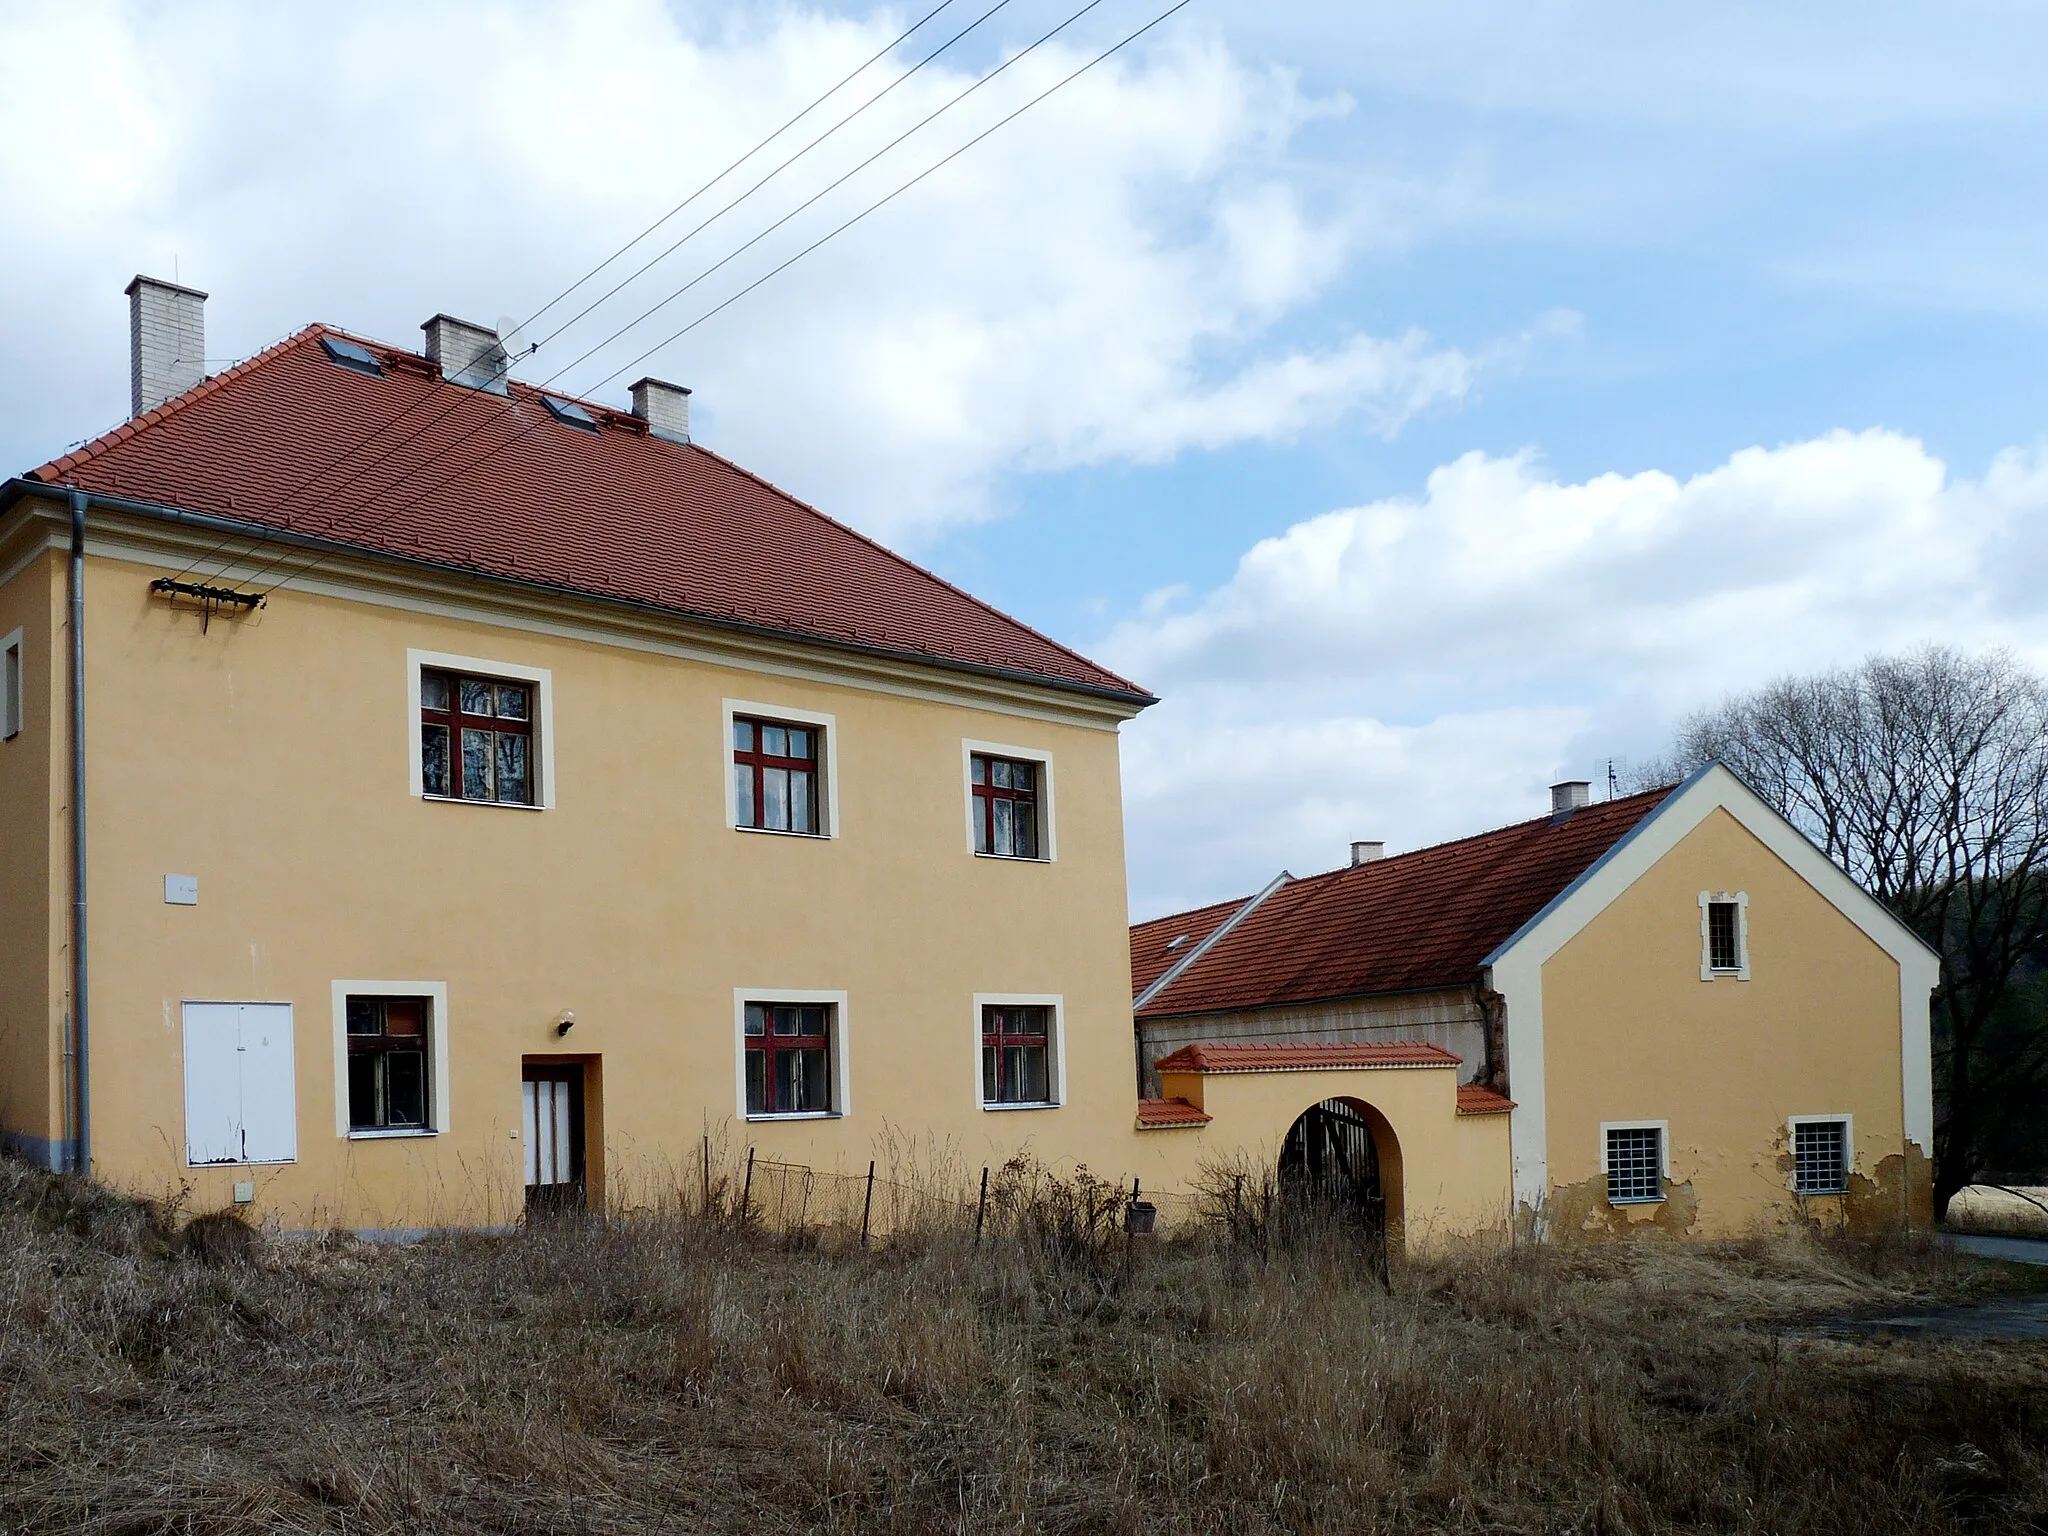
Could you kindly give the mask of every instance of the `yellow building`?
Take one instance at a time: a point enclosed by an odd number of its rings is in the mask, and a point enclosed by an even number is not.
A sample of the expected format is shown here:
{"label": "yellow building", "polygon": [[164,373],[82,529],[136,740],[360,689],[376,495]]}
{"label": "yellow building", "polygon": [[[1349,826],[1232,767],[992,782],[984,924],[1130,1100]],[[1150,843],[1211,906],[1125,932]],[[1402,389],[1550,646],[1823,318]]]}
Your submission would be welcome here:
{"label": "yellow building", "polygon": [[[749,1156],[779,1169],[962,1182],[1022,1152],[1182,1198],[1230,1179],[1340,1193],[1416,1246],[1531,1228],[1731,1230],[1786,1208],[1847,1205],[1867,1221],[1925,1216],[1928,953],[1722,771],[1661,797],[1588,808],[1503,834],[1269,888],[1260,897],[1128,930],[1117,731],[1151,696],[692,443],[686,390],[643,379],[627,412],[518,384],[493,333],[436,315],[419,354],[315,325],[216,377],[202,376],[204,294],[139,277],[131,289],[133,419],[0,491],[0,1135],[15,1152],[203,1208],[236,1204],[285,1229],[502,1225],[564,1203],[623,1210],[669,1198]],[[1371,936],[1366,971],[1282,917]],[[1380,899],[1424,868],[1428,899]]]}
{"label": "yellow building", "polygon": [[[1479,1231],[1483,1212],[1561,1240],[1652,1227],[1692,1235],[1736,1235],[1800,1219],[1880,1229],[1930,1223],[1932,1111],[1929,996],[1938,979],[1938,957],[1725,768],[1714,764],[1679,786],[1591,805],[1583,782],[1555,785],[1550,816],[1392,859],[1377,843],[1355,843],[1351,867],[1302,880],[1284,874],[1254,897],[1143,923],[1131,933],[1140,1052],[1163,1095],[1186,1098],[1190,1064],[1212,1063],[1201,1108],[1213,1111],[1215,1074],[1229,1067],[1271,1078],[1327,1060],[1420,1066],[1430,1052],[1457,1078],[1456,1110],[1475,1130],[1444,1145],[1449,1088],[1430,1111],[1443,1177],[1421,1168],[1411,1146],[1418,1115],[1394,1113],[1388,1092],[1353,1086],[1326,1112],[1370,1123],[1391,1217],[1404,1197],[1409,1235]],[[1481,1139],[1480,1125],[1506,1128],[1497,1155]]]}

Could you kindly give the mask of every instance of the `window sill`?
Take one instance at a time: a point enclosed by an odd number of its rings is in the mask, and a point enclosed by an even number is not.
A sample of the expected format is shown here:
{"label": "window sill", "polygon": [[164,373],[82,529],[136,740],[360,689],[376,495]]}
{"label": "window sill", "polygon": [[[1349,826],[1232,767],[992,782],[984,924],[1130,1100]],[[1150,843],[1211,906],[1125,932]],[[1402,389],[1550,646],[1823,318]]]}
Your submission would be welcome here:
{"label": "window sill", "polygon": [[379,1140],[419,1139],[433,1138],[441,1133],[435,1128],[356,1129],[351,1127],[345,1139],[366,1141]]}
{"label": "window sill", "polygon": [[419,798],[430,804],[462,805],[513,811],[534,812],[549,809],[548,805],[540,804],[484,800],[420,793]]}
{"label": "window sill", "polygon": [[1745,980],[1749,978],[1741,967],[1735,968],[1713,968],[1711,976],[1702,978],[1708,980],[1733,979]]}
{"label": "window sill", "polygon": [[289,1159],[247,1160],[237,1159],[195,1163],[188,1161],[187,1167],[195,1171],[214,1169],[293,1166],[299,1160],[294,1157]]}
{"label": "window sill", "polygon": [[1609,1198],[1607,1203],[1611,1206],[1619,1207],[1652,1205],[1666,1203],[1667,1197],[1659,1195],[1653,1197],[1615,1198]]}
{"label": "window sill", "polygon": [[1049,864],[1054,861],[1049,857],[1038,856],[1004,855],[975,850],[972,857],[998,862],[1008,863]]}
{"label": "window sill", "polygon": [[984,1101],[981,1106],[985,1112],[1000,1112],[1045,1110],[1056,1109],[1062,1107],[1061,1101],[1010,1102],[991,1103]]}
{"label": "window sill", "polygon": [[805,832],[786,829],[738,825],[732,825],[731,829],[738,832],[782,838],[787,838],[821,842],[831,840],[834,834],[830,832]]}
{"label": "window sill", "polygon": [[788,1121],[819,1121],[843,1118],[842,1112],[834,1111],[817,1111],[756,1114],[748,1114],[743,1117],[747,1123],[758,1123]]}
{"label": "window sill", "polygon": [[1829,1198],[1840,1198],[1848,1193],[1847,1186],[1822,1189],[1796,1189],[1792,1191],[1796,1198],[1806,1199]]}

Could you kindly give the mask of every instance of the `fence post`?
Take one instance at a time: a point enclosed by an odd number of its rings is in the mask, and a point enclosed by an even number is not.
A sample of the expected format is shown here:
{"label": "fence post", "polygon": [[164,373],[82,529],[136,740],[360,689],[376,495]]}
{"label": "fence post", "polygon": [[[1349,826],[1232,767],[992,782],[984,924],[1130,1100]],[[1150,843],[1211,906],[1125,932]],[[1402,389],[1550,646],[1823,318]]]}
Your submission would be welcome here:
{"label": "fence post", "polygon": [[744,1228],[748,1219],[751,1184],[755,1158],[755,1149],[750,1145],[748,1151],[742,1197],[739,1212],[739,1225]]}
{"label": "fence post", "polygon": [[861,1245],[864,1250],[869,1246],[870,1220],[876,1166],[875,1161],[871,1159],[867,1175],[861,1233]]}
{"label": "fence post", "polygon": [[989,1168],[985,1165],[981,1173],[980,1187],[975,1230],[975,1245],[979,1246],[982,1239],[988,1190]]}

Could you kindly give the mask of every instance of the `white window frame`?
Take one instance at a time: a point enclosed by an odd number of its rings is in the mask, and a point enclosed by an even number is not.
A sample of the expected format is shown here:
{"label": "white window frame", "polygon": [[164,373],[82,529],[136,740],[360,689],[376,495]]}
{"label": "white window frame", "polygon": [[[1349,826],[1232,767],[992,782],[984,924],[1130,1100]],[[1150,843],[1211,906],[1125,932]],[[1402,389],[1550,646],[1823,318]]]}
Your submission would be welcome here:
{"label": "white window frame", "polygon": [[[351,1141],[424,1138],[446,1134],[450,1128],[449,1107],[451,1076],[449,1039],[448,988],[446,982],[413,980],[336,980],[331,983],[333,1059],[337,1137]],[[350,1126],[347,1059],[347,1001],[350,996],[424,997],[430,1000],[428,1033],[431,1082],[426,1128],[354,1129]]]}
{"label": "white window frame", "polygon": [[25,674],[24,629],[17,627],[0,639],[0,740],[12,740],[23,732],[25,722]]}
{"label": "white window frame", "polygon": [[[1034,1111],[1061,1108],[1066,1102],[1065,1016],[1063,994],[1009,994],[974,994],[972,1043],[973,1099],[986,1112]],[[1050,1097],[1047,1101],[1015,1103],[991,1103],[984,1098],[981,1054],[983,1038],[982,1014],[984,1006],[1049,1006],[1052,1011],[1051,1037],[1048,1064]]]}
{"label": "white window frame", "polygon": [[1668,1119],[1645,1119],[1601,1122],[1599,1129],[1598,1160],[1602,1169],[1603,1185],[1610,1184],[1609,1145],[1609,1131],[1654,1130],[1659,1133],[1659,1167],[1660,1191],[1656,1197],[1615,1200],[1609,1193],[1607,1200],[1608,1205],[1621,1207],[1663,1203],[1667,1198],[1661,1186],[1671,1181],[1671,1139]]}
{"label": "white window frame", "polygon": [[[408,790],[413,798],[439,803],[488,806],[517,811],[536,811],[556,808],[552,678],[551,670],[506,662],[409,648],[407,652],[408,766]],[[428,796],[424,793],[421,706],[421,675],[424,670],[448,671],[534,685],[536,699],[532,733],[538,737],[532,759],[539,781],[531,804],[463,799],[455,796]]]}
{"label": "white window frame", "polygon": [[[1057,859],[1055,776],[1054,754],[1048,749],[1029,747],[963,738],[961,759],[966,847],[971,856],[1003,863],[1030,864],[1051,864]],[[976,754],[1031,762],[1039,766],[1040,854],[1035,858],[979,852],[975,846],[976,810],[972,776],[972,759]]]}
{"label": "white window frame", "polygon": [[[851,1115],[849,994],[845,990],[734,987],[733,992],[733,1021],[735,1056],[736,1118],[743,1123],[767,1123],[845,1119]],[[833,1008],[831,1068],[834,1106],[832,1110],[749,1114],[746,1101],[745,1008],[750,1003],[830,1004]]]}
{"label": "white window frame", "polygon": [[[1789,1181],[1793,1194],[1807,1198],[1827,1198],[1846,1194],[1849,1179],[1855,1172],[1856,1156],[1853,1115],[1849,1113],[1790,1115],[1787,1120],[1787,1149],[1793,1160]],[[1843,1189],[1830,1191],[1803,1191],[1799,1189],[1796,1156],[1796,1128],[1803,1124],[1840,1123],[1844,1129]]]}
{"label": "white window frame", "polygon": [[[840,836],[837,715],[774,704],[728,698],[722,700],[721,766],[726,828],[737,831],[810,840],[828,840]],[[783,829],[739,825],[737,818],[737,795],[733,777],[734,725],[738,716],[810,727],[820,732],[823,748],[818,819],[820,826],[817,832],[796,832]]]}
{"label": "white window frame", "polygon": [[[1699,895],[1701,945],[1700,976],[1702,981],[1730,978],[1745,981],[1750,980],[1750,960],[1747,892],[1712,892],[1702,890]],[[1735,968],[1717,968],[1713,965],[1710,925],[1710,906],[1723,903],[1737,906],[1737,956],[1739,963]]]}

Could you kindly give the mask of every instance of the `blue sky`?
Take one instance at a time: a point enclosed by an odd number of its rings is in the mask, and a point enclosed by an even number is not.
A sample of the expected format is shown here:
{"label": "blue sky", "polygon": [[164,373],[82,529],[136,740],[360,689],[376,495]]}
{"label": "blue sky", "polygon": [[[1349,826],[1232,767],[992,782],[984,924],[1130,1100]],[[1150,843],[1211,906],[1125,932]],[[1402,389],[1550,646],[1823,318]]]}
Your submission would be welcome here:
{"label": "blue sky", "polygon": [[[1614,4],[1260,5],[1202,1],[645,366],[693,385],[703,440],[1165,695],[1124,737],[1133,912],[1145,916],[1335,864],[1353,836],[1407,848],[1539,812],[1548,781],[1654,753],[1683,713],[1774,675],[1934,640],[2009,648],[2048,667],[2048,605],[2030,575],[2048,552],[2048,94],[2038,82],[2048,14],[2023,4],[1658,8]],[[145,269],[209,288],[209,351],[232,359],[315,317],[404,343],[429,313],[525,314],[889,39],[910,13],[866,6],[373,3],[326,12],[197,0],[186,7],[19,5],[0,17],[0,56],[37,59],[0,140],[0,197],[33,215],[1,252],[0,458],[23,468],[119,419],[125,404],[125,281]],[[619,398],[602,373],[959,143],[1153,12],[1132,0],[1111,0],[667,311],[561,383]],[[1065,14],[1045,0],[1018,0],[627,293],[651,300],[726,253]],[[525,367],[538,380],[590,337],[573,333]],[[908,52],[856,82],[878,88]]]}

